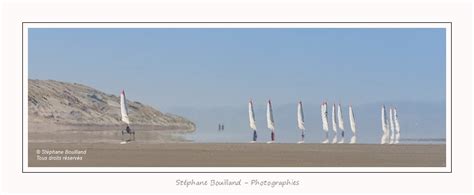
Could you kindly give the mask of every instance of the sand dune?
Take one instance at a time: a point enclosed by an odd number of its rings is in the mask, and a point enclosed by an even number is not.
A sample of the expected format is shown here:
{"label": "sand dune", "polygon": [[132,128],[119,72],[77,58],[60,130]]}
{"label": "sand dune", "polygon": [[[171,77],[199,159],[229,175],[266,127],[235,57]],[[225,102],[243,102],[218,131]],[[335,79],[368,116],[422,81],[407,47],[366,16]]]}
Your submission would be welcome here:
{"label": "sand dune", "polygon": [[[72,128],[85,130],[95,128],[109,128],[124,127],[120,114],[120,101],[119,97],[113,94],[108,94],[88,86],[80,84],[49,80],[40,80],[28,79],[28,119],[30,130],[35,131],[47,132],[57,130],[63,130]],[[135,130],[185,130],[192,132],[196,129],[195,124],[187,119],[177,115],[162,112],[152,107],[139,102],[128,100],[129,116]]]}

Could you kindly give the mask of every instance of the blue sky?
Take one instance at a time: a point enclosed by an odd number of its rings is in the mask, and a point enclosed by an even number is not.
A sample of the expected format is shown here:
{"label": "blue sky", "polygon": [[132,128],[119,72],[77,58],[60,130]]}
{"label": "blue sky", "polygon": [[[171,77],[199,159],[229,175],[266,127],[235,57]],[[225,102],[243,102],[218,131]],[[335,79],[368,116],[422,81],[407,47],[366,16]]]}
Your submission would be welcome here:
{"label": "blue sky", "polygon": [[302,28],[272,29],[92,29],[33,29],[28,30],[29,57],[28,72],[30,79],[49,79],[81,83],[109,93],[119,94],[121,89],[125,89],[130,99],[161,108],[181,106],[195,107],[230,106],[240,106],[252,98],[262,104],[268,98],[282,104],[293,103],[301,99],[306,103],[318,104],[325,99],[354,104],[363,104],[388,101],[403,101],[436,102],[445,100],[446,82],[446,55],[445,29],[306,29]]}

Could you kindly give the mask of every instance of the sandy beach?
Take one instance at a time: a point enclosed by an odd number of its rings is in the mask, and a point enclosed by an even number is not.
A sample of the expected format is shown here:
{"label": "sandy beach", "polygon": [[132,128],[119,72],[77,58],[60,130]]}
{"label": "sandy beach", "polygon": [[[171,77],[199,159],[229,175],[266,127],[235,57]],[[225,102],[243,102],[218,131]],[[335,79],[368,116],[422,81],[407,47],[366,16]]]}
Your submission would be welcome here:
{"label": "sandy beach", "polygon": [[29,167],[442,167],[446,166],[445,144],[414,145],[344,144],[285,144],[281,143],[269,144],[259,143],[255,144],[241,143],[207,143],[155,143],[149,144],[132,142],[128,144],[110,143],[30,143],[28,145]]}

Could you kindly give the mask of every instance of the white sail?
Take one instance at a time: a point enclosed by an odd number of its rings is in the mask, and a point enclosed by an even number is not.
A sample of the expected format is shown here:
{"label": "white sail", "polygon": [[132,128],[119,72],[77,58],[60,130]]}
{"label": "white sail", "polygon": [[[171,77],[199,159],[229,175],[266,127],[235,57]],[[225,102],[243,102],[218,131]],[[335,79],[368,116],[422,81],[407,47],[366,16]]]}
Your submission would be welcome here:
{"label": "white sail", "polygon": [[339,129],[344,130],[344,123],[342,113],[342,109],[340,104],[338,104],[338,125]]}
{"label": "white sail", "polygon": [[321,142],[323,143],[327,143],[329,142],[328,137],[329,126],[328,121],[327,103],[328,102],[323,102],[321,105],[321,112],[322,122],[323,130],[325,133],[325,139]]}
{"label": "white sail", "polygon": [[321,115],[322,119],[323,129],[325,132],[328,132],[329,129],[328,120],[327,103],[325,101],[322,105],[321,103]]}
{"label": "white sail", "polygon": [[337,126],[336,111],[336,106],[337,105],[333,104],[332,111],[332,128],[334,132],[334,137],[332,143],[337,143]]}
{"label": "white sail", "polygon": [[249,109],[248,107],[249,111],[248,109],[249,115],[249,123],[250,127],[254,130],[257,130],[256,125],[254,110],[253,106],[253,102],[250,100],[248,105]]}
{"label": "white sail", "polygon": [[303,110],[302,103],[301,100],[298,104],[297,111],[297,116],[298,128],[301,130],[305,130],[304,123],[304,115]]}
{"label": "white sail", "polygon": [[388,140],[388,133],[389,133],[387,117],[385,106],[383,104],[381,111],[381,119],[382,125],[383,135],[381,139],[381,144],[386,144]]}
{"label": "white sail", "polygon": [[128,108],[124,90],[123,89],[120,95],[120,99],[121,113],[121,117],[122,117],[121,119],[124,123],[129,124],[130,124],[130,122],[128,114]]}
{"label": "white sail", "polygon": [[337,125],[336,112],[336,108],[335,103],[332,108],[332,128],[335,133],[337,133]]}
{"label": "white sail", "polygon": [[344,143],[345,139],[344,141],[344,123],[342,115],[342,109],[340,104],[338,104],[337,113],[338,111],[338,126],[340,130],[341,128],[342,132],[341,137],[338,143]]}
{"label": "white sail", "polygon": [[392,144],[395,142],[395,134],[394,119],[393,110],[390,106],[389,114],[390,130],[390,139],[389,143]]}
{"label": "white sail", "polygon": [[355,135],[354,134],[351,138],[350,144],[354,144],[357,143],[357,136]]}
{"label": "white sail", "polygon": [[352,144],[357,142],[356,133],[356,126],[354,113],[352,107],[353,106],[349,106],[349,114],[350,124],[353,135],[351,139],[350,143],[352,143]]}
{"label": "white sail", "polygon": [[267,118],[267,127],[272,130],[275,130],[274,120],[273,115],[271,101],[269,100],[267,104],[267,114],[266,112]]}
{"label": "white sail", "polygon": [[400,135],[400,128],[398,116],[396,107],[395,109],[394,107],[394,114],[395,130],[396,130],[395,137],[395,142],[393,143],[397,144],[399,143]]}

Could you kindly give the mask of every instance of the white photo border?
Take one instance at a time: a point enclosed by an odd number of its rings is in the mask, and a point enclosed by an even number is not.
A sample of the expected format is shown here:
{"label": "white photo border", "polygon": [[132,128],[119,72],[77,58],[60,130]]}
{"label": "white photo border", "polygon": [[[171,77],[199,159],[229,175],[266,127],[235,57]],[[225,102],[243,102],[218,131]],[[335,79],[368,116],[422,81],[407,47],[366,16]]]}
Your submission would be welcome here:
{"label": "white photo border", "polygon": [[[452,22],[22,22],[22,173],[452,173],[452,58]],[[28,167],[28,72],[28,29],[31,28],[444,28],[446,31],[446,167]]]}

